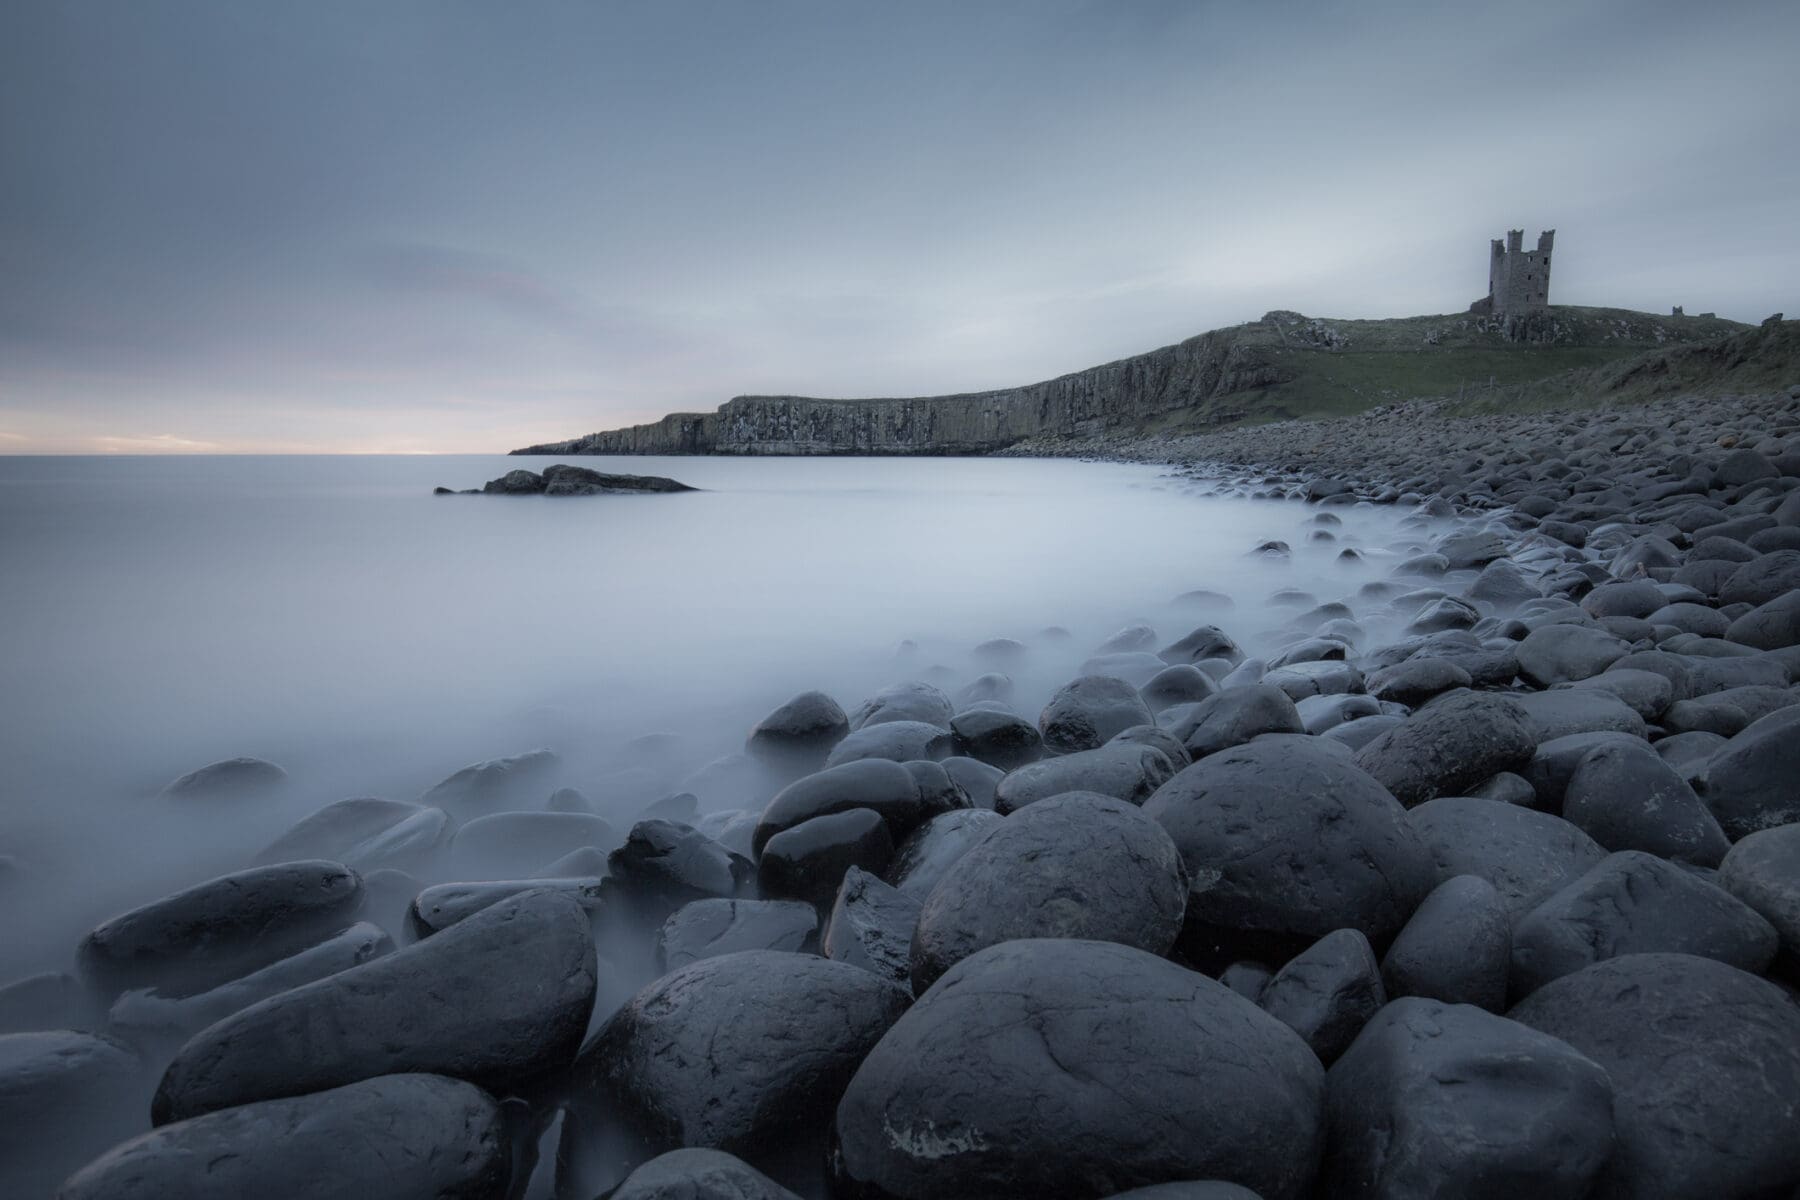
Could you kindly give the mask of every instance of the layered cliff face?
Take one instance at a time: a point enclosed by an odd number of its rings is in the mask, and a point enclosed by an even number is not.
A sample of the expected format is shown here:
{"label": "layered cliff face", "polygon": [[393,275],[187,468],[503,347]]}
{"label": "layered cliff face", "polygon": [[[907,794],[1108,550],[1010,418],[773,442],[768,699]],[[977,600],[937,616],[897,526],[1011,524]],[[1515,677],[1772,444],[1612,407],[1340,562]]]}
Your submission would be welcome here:
{"label": "layered cliff face", "polygon": [[1278,310],[1255,322],[1210,332],[1147,353],[1021,387],[939,397],[855,400],[740,395],[711,413],[672,414],[660,421],[517,450],[516,454],[711,454],[758,455],[886,454],[982,454],[1028,439],[1083,439],[1124,432],[1208,429],[1247,417],[1330,415],[1391,401],[1535,379],[1574,368],[1590,367],[1648,346],[1712,337],[1740,326],[1701,318],[1670,319],[1616,310],[1558,308],[1545,315],[1525,340],[1503,323],[1466,314],[1381,321],[1331,321]]}

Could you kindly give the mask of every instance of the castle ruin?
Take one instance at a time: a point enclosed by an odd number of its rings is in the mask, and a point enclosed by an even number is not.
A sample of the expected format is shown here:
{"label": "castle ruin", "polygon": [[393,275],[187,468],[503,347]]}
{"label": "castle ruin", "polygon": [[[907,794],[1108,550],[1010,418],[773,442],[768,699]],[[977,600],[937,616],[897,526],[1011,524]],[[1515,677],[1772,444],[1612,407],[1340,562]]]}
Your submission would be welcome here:
{"label": "castle ruin", "polygon": [[1548,289],[1555,230],[1540,232],[1535,251],[1525,251],[1522,244],[1523,230],[1512,230],[1507,233],[1505,240],[1495,239],[1491,241],[1489,294],[1470,306],[1470,312],[1507,319],[1546,311],[1548,307]]}

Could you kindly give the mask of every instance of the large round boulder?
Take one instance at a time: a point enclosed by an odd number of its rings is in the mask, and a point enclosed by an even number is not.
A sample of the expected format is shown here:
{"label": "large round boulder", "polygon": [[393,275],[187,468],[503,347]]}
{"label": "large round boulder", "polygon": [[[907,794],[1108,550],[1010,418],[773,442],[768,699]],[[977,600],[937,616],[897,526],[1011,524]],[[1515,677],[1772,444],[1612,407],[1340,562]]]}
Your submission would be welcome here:
{"label": "large round boulder", "polygon": [[1800,790],[1793,781],[1800,778],[1800,705],[1767,715],[1740,731],[1714,753],[1695,785],[1728,837],[1737,840],[1763,829],[1800,822]]}
{"label": "large round boulder", "polygon": [[1298,1035],[1221,984],[1147,952],[1109,942],[1044,939],[1006,942],[980,951],[951,968],[887,1033],[858,1068],[837,1110],[838,1181],[851,1194],[918,1200],[1061,1198],[1091,1200],[1134,1187],[1175,1180],[1206,1179],[1241,1183],[1269,1200],[1291,1200],[1308,1194],[1319,1151],[1324,1072]]}
{"label": "large round boulder", "polygon": [[23,1198],[45,1196],[73,1170],[114,1143],[142,1128],[146,1083],[139,1057],[124,1045],[109,1038],[66,1029],[0,1034],[0,1195]]}
{"label": "large round boulder", "polygon": [[1505,1008],[1511,955],[1511,917],[1496,888],[1484,878],[1459,874],[1438,885],[1422,902],[1395,939],[1382,963],[1382,980],[1390,997],[1417,996],[1452,1004],[1469,1004],[1495,1012]]}
{"label": "large round boulder", "polygon": [[379,1197],[383,1200],[485,1200],[505,1193],[511,1166],[509,1134],[500,1107],[491,1096],[467,1082],[426,1074],[392,1074],[302,1096],[251,1103],[167,1125],[119,1145],[72,1176],[56,1194],[58,1200],[241,1200],[245,1197]]}
{"label": "large round boulder", "polygon": [[1177,706],[1161,713],[1158,721],[1183,743],[1190,756],[1196,760],[1246,742],[1265,733],[1301,733],[1307,731],[1295,703],[1281,688],[1271,685],[1251,684],[1229,689],[1196,703]]}
{"label": "large round boulder", "polygon": [[1633,741],[1597,746],[1582,758],[1564,788],[1563,816],[1609,850],[1637,850],[1702,866],[1716,866],[1730,846],[1716,819],[1687,782],[1649,744]]}
{"label": "large round boulder", "polygon": [[902,762],[880,759],[867,759],[833,766],[795,781],[773,797],[763,811],[752,838],[752,847],[758,856],[771,837],[812,818],[859,808],[872,809],[883,816],[896,843],[902,841],[912,830],[937,813],[969,805],[966,797],[950,785],[946,775],[943,788],[922,786],[919,777]]}
{"label": "large round boulder", "polygon": [[1718,883],[1765,918],[1776,930],[1785,954],[1800,959],[1800,824],[1789,824],[1753,833],[1736,843],[1720,865]]}
{"label": "large round boulder", "polygon": [[897,849],[885,875],[886,882],[902,891],[923,900],[952,865],[1006,819],[990,809],[972,808],[942,813],[917,828]]}
{"label": "large round boulder", "polygon": [[257,1003],[203,1030],[183,1046],[169,1066],[153,1101],[152,1118],[159,1125],[236,1105],[318,1091],[385,1074],[424,1072],[462,1078],[499,1092],[521,1085],[572,1062],[587,1024],[596,989],[596,953],[586,912],[577,900],[558,892],[528,891],[499,902],[410,947]]}
{"label": "large round boulder", "polygon": [[1542,987],[1510,1011],[1511,1019],[1564,1041],[1605,1070],[1613,1085],[1617,1146],[1602,1179],[1602,1194],[1639,1197],[1787,1195],[1800,1181],[1800,1140],[1794,1133],[1800,1114],[1800,1007],[1776,985],[1711,958],[1659,953],[1627,955],[1594,964]]}
{"label": "large round boulder", "polygon": [[1476,693],[1462,693],[1445,697],[1416,712],[1405,722],[1357,750],[1355,762],[1408,808],[1442,795],[1458,795],[1500,772],[1516,770],[1530,761],[1536,742],[1524,712],[1514,702],[1498,696]]}
{"label": "large round boulder", "polygon": [[1183,949],[1197,961],[1224,963],[1240,957],[1283,961],[1339,927],[1357,929],[1378,946],[1386,946],[1433,884],[1430,858],[1398,802],[1370,776],[1313,739],[1290,736],[1253,742],[1213,754],[1178,773],[1146,802],[1145,811],[1166,827],[1181,854],[1191,884]]}
{"label": "large round boulder", "polygon": [[1328,1074],[1328,1146],[1324,1174],[1329,1196],[1418,1200],[1452,1196],[1472,1200],[1585,1200],[1614,1147],[1613,1093],[1606,1072],[1564,1042],[1476,1007],[1403,997],[1378,1012]]}
{"label": "large round boulder", "polygon": [[1494,800],[1470,797],[1440,797],[1410,811],[1408,821],[1423,841],[1437,871],[1432,887],[1458,875],[1476,875],[1492,884],[1514,919],[1606,857],[1606,851],[1574,825],[1553,815]]}
{"label": "large round boulder", "polygon": [[864,969],[810,955],[754,950],[703,959],[665,975],[644,989],[608,1020],[582,1055],[578,1068],[584,1087],[602,1089],[623,1105],[653,1146],[761,1150],[828,1114],[859,1063],[910,1002],[905,989]]}
{"label": "large round boulder", "polygon": [[1161,825],[1131,804],[1094,793],[1072,793],[1043,800],[999,821],[982,840],[950,866],[925,899],[911,944],[911,977],[915,993],[922,992],[955,963],[992,944],[1019,938],[1073,938],[1115,941],[1164,955],[1180,933],[1188,883],[1176,847]]}
{"label": "large round boulder", "polygon": [[1095,749],[1043,760],[1009,771],[995,786],[994,810],[1005,815],[1048,797],[1074,791],[1096,792],[1135,804],[1141,804],[1174,773],[1174,767],[1163,752],[1143,744],[1112,742]]}
{"label": "large round boulder", "polygon": [[1086,675],[1071,681],[1056,692],[1042,711],[1038,724],[1044,746],[1055,752],[1065,754],[1094,749],[1108,742],[1115,734],[1134,726],[1153,723],[1154,717],[1134,686],[1124,680],[1106,675]]}
{"label": "large round boulder", "polygon": [[1599,628],[1565,623],[1541,625],[1521,641],[1516,649],[1520,674],[1540,688],[1582,680],[1598,674],[1625,655],[1631,649],[1625,641]]}
{"label": "large round boulder", "polygon": [[820,769],[832,748],[850,732],[849,720],[843,709],[833,698],[821,691],[809,691],[796,696],[769,714],[752,730],[745,747],[749,754],[782,772],[799,773]]}

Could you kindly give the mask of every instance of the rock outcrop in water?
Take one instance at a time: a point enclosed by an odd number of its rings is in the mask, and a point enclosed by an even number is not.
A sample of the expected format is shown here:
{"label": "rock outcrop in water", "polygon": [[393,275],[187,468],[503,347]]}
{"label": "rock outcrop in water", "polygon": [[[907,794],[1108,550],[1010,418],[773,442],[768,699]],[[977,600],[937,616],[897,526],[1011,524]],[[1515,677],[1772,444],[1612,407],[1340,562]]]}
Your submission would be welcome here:
{"label": "rock outcrop in water", "polygon": [[932,397],[854,400],[782,396],[738,396],[711,413],[675,413],[657,422],[514,450],[514,454],[945,455],[990,453],[1033,438],[1079,442],[1111,434],[1218,427],[1248,417],[1319,415],[1355,411],[1383,401],[1454,394],[1474,382],[1494,388],[1532,381],[1656,347],[1715,338],[1743,328],[1731,322],[1699,318],[1676,320],[1620,310],[1558,307],[1519,326],[1466,314],[1373,321],[1326,320],[1278,310],[1246,324],[1201,334],[1173,345],[1036,383],[989,391]]}
{"label": "rock outcrop in water", "polygon": [[565,464],[555,464],[540,473],[519,469],[486,483],[483,488],[458,491],[442,487],[434,489],[437,495],[466,494],[577,496],[612,494],[667,493],[685,492],[699,490],[666,477],[610,474]]}

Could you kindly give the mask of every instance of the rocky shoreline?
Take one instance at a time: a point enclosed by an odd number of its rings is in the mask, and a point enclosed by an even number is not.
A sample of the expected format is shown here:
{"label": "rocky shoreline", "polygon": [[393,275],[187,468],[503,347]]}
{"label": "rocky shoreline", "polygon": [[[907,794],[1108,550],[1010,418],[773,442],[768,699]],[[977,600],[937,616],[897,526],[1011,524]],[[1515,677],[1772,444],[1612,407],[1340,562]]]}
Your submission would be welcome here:
{"label": "rocky shoreline", "polygon": [[[1121,629],[1037,713],[1017,711],[1008,665],[1035,651],[1002,638],[975,648],[981,672],[955,686],[905,679],[849,711],[821,691],[796,696],[748,731],[743,757],[690,774],[646,806],[608,808],[557,784],[557,757],[546,750],[468,766],[411,802],[349,799],[321,808],[236,872],[118,916],[87,935],[68,973],[0,983],[0,1146],[37,1169],[14,1194],[161,1197],[321,1194],[409,1197],[745,1198],[1138,1197],[1149,1200],[1347,1196],[1787,1196],[1800,1181],[1800,388],[1772,395],[1474,419],[1415,403],[1328,423],[1261,426],[1194,438],[1082,444],[1085,453],[1163,462],[1202,492],[1292,500],[1302,548],[1392,560],[1386,574],[1341,597],[1279,592],[1254,614],[1201,591],[1183,598],[1206,623]],[[270,763],[219,763],[172,783],[160,803],[244,805],[286,779]],[[1410,509],[1397,546],[1351,546],[1343,517],[1366,503]],[[1296,547],[1273,540],[1244,550],[1280,562]]]}

